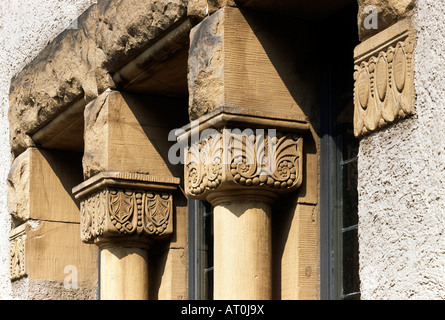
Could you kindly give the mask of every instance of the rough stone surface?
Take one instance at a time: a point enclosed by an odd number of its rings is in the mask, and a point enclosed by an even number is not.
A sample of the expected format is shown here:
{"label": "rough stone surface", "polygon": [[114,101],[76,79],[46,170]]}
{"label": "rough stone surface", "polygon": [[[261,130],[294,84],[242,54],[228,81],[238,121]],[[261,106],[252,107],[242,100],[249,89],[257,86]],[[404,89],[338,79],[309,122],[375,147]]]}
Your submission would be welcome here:
{"label": "rough stone surface", "polygon": [[[387,0],[383,1],[379,0],[358,0],[358,15],[359,37],[362,42],[375,34],[381,31],[398,21],[412,14],[416,4],[416,0]],[[378,15],[378,22],[377,29],[366,28],[364,24],[365,20],[371,13],[364,10],[368,6],[373,6],[377,9]]]}
{"label": "rough stone surface", "polygon": [[109,74],[116,71],[144,49],[162,33],[186,16],[187,10],[185,1],[179,0],[164,1],[160,0],[103,0],[90,7],[77,21],[76,27],[64,31],[52,42],[12,80],[10,95],[10,109],[9,116],[11,127],[10,142],[14,157],[33,144],[28,134],[33,132],[75,102],[81,99],[88,103],[106,89],[115,86]]}
{"label": "rough stone surface", "polygon": [[223,19],[224,11],[220,10],[212,15],[212,17],[203,21],[200,25],[192,29],[191,36],[192,41],[190,46],[189,59],[189,71],[188,75],[189,91],[189,114],[191,119],[196,119],[200,116],[224,105],[224,59],[223,36]]}
{"label": "rough stone surface", "polygon": [[80,99],[92,100],[97,94],[97,89],[94,70],[97,63],[95,56],[94,28],[95,22],[94,11],[91,7],[78,21],[78,29],[68,29],[61,34],[53,41],[30,63],[13,79],[11,84],[10,105],[9,113],[11,146],[14,155],[18,155],[33,144],[28,134],[53,117],[74,102]]}
{"label": "rough stone surface", "polygon": [[442,129],[445,122],[444,108],[445,94],[445,55],[443,49],[445,45],[445,27],[442,22],[445,11],[445,3],[433,0],[417,1],[417,11],[415,17],[417,43],[415,53],[415,80],[416,100],[414,116],[388,128],[388,129],[365,138],[360,142],[358,187],[359,195],[359,230],[361,298],[368,299],[445,299],[445,238],[445,204],[445,135]]}
{"label": "rough stone surface", "polygon": [[31,280],[27,278],[23,278],[13,283],[14,295],[13,293],[12,299],[19,300],[88,300],[96,300],[98,296],[96,289],[80,286],[76,289],[66,289],[63,282],[42,280]]}
{"label": "rough stone surface", "polygon": [[97,13],[98,24],[96,32],[97,48],[102,52],[104,59],[101,66],[108,71],[116,71],[122,64],[127,62],[136,54],[146,47],[162,33],[181,19],[186,16],[187,10],[187,1],[181,0],[117,0],[112,1],[102,1],[98,2]]}
{"label": "rough stone surface", "polygon": [[7,179],[8,189],[8,210],[11,216],[21,221],[25,221],[29,216],[29,205],[30,207],[29,199],[30,169],[29,171],[30,163],[29,155],[25,152],[16,158],[12,165]]}
{"label": "rough stone surface", "polygon": [[[20,0],[5,0],[0,2],[0,62],[0,111],[0,143],[1,147],[0,158],[0,181],[6,182],[11,160],[10,155],[8,113],[9,104],[8,97],[11,78],[36,56],[54,37],[68,27],[86,8],[96,0],[63,0],[59,1],[45,0],[28,1]],[[11,221],[7,209],[7,186],[4,182],[0,187],[0,226],[3,231],[0,235],[0,300],[12,298],[13,289],[9,280],[9,233]]]}

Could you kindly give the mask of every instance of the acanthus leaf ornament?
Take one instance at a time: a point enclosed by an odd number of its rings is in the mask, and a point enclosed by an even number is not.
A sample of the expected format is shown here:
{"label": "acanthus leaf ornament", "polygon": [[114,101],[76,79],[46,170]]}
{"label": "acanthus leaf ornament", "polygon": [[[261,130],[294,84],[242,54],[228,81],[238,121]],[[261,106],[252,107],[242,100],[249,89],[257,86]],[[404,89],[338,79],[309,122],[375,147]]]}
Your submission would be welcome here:
{"label": "acanthus leaf ornament", "polygon": [[186,191],[191,197],[205,199],[207,194],[226,189],[246,188],[258,188],[280,193],[289,191],[299,187],[302,181],[302,157],[303,141],[301,135],[295,134],[276,133],[276,130],[271,130],[272,134],[267,130],[259,129],[254,130],[246,129],[242,131],[234,128],[224,127],[210,135],[206,135],[189,148],[185,167]]}

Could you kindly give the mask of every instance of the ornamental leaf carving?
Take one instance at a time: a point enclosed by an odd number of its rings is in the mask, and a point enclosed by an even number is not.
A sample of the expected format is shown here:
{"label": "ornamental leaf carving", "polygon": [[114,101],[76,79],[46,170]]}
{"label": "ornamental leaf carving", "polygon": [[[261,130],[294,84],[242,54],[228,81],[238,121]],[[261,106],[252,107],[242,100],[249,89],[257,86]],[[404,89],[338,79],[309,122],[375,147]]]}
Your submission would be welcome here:
{"label": "ornamental leaf carving", "polygon": [[248,129],[243,130],[223,128],[219,131],[215,130],[213,135],[203,135],[200,141],[189,147],[185,169],[186,190],[191,197],[201,197],[204,193],[214,191],[226,183],[248,187],[259,187],[274,190],[288,190],[300,186],[301,182],[302,160],[302,153],[303,141],[300,135],[278,133],[274,130],[255,129],[255,131]]}
{"label": "ornamental leaf carving", "polygon": [[124,234],[131,233],[135,230],[136,226],[135,220],[137,219],[136,204],[135,194],[131,191],[111,189],[109,191],[109,216],[111,221],[114,226],[119,232]]}
{"label": "ornamental leaf carving", "polygon": [[145,196],[146,201],[145,208],[144,216],[146,232],[150,234],[162,234],[167,227],[170,216],[172,203],[170,194],[157,194],[148,192]]}
{"label": "ornamental leaf carving", "polygon": [[101,238],[111,236],[124,236],[128,235],[143,236],[161,235],[165,233],[169,226],[173,208],[173,201],[171,193],[139,190],[128,190],[112,188],[109,187],[88,196],[81,201],[81,238],[83,242],[91,243]]}
{"label": "ornamental leaf carving", "polygon": [[371,47],[367,52],[363,53],[356,59],[354,77],[355,81],[354,90],[354,133],[357,138],[377,130],[389,124],[413,114],[415,101],[413,61],[414,43],[415,39],[412,30],[403,30],[399,35],[391,34],[386,43],[376,43],[372,41],[362,43],[361,46],[365,46],[369,43]]}
{"label": "ornamental leaf carving", "polygon": [[188,183],[190,191],[195,194],[201,194],[207,189],[211,189],[213,190],[220,186],[222,179],[222,159],[223,155],[222,140],[222,135],[216,131],[214,135],[210,135],[205,139],[194,143],[189,149],[187,162],[186,166]]}
{"label": "ornamental leaf carving", "polygon": [[251,135],[243,139],[238,135],[233,136],[234,142],[233,152],[230,168],[230,172],[234,181],[239,184],[249,186],[260,186],[264,185],[270,188],[290,188],[295,186],[300,183],[300,167],[302,152],[302,141],[299,136],[285,135],[280,134],[280,137],[268,135],[261,134],[257,135]]}
{"label": "ornamental leaf carving", "polygon": [[26,275],[25,264],[25,243],[26,235],[24,231],[10,240],[9,264],[10,268],[10,280],[16,280],[21,278]]}

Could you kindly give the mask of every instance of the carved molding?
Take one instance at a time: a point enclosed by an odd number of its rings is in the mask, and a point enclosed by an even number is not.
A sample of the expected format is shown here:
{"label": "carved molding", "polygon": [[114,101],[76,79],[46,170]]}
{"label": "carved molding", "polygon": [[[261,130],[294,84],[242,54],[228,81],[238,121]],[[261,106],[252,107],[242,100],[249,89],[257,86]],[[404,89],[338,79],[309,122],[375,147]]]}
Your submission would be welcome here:
{"label": "carved molding", "polygon": [[95,239],[114,236],[149,236],[162,235],[168,232],[169,223],[171,219],[173,202],[171,193],[156,192],[139,190],[118,189],[112,188],[106,188],[89,196],[81,202],[81,238],[84,243],[93,243]]}
{"label": "carved molding", "polygon": [[[227,120],[219,122],[212,121],[213,128],[209,128],[205,123],[200,123],[199,132],[199,139],[191,140],[190,145],[187,149],[185,163],[185,192],[188,197],[214,202],[221,197],[228,198],[238,196],[244,199],[253,196],[259,197],[260,192],[270,198],[274,198],[277,194],[290,192],[298,188],[302,184],[303,156],[303,141],[301,128],[292,132],[282,131],[283,125],[279,120],[270,121],[270,129],[256,128],[252,129],[246,126],[253,123],[245,123],[243,128],[235,127]],[[274,124],[282,129],[278,131],[272,128]]]}
{"label": "carved molding", "polygon": [[81,200],[80,210],[81,214],[81,240],[86,243],[104,243],[110,240],[122,239],[136,242],[140,241],[149,244],[150,239],[172,234],[173,198],[172,192],[179,183],[179,179],[163,178],[140,174],[118,173],[103,173],[92,178],[81,185],[73,189],[76,198]]}
{"label": "carved molding", "polygon": [[354,84],[354,133],[357,138],[380,129],[398,120],[413,114],[415,101],[414,82],[413,57],[415,42],[415,36],[414,31],[409,20],[403,20],[362,43],[355,49]]}
{"label": "carved molding", "polygon": [[10,252],[9,256],[10,276],[10,280],[17,280],[25,276],[26,276],[25,261],[25,248],[26,234],[25,223],[23,225],[11,231],[10,236]]}

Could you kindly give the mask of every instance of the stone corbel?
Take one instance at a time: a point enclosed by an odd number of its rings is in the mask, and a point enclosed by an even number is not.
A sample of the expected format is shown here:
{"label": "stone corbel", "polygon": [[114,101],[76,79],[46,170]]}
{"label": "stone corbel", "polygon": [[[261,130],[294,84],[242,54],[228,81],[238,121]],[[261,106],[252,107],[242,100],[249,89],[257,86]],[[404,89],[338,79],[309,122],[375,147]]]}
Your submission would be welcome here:
{"label": "stone corbel", "polygon": [[355,81],[354,94],[354,133],[356,137],[360,137],[380,129],[388,125],[413,114],[415,102],[413,56],[415,45],[415,35],[411,20],[408,18],[397,23],[365,41],[356,47],[354,54],[355,62],[355,68],[354,77]]}
{"label": "stone corbel", "polygon": [[91,178],[73,189],[74,196],[81,201],[81,238],[84,243],[94,243],[102,247],[110,243],[115,246],[120,244],[125,245],[130,244],[134,247],[148,248],[153,239],[166,237],[172,233],[173,205],[173,198],[172,193],[180,183],[180,179],[171,177],[158,177],[146,174],[132,173],[102,172]]}
{"label": "stone corbel", "polygon": [[184,135],[178,139],[184,143],[184,139],[188,140],[189,146],[185,155],[185,191],[187,196],[191,198],[210,201],[213,205],[222,201],[232,201],[236,198],[243,200],[261,198],[265,201],[273,202],[278,195],[292,191],[298,188],[302,184],[303,152],[303,132],[309,129],[308,123],[301,117],[289,117],[281,115],[229,107],[222,107],[184,127]]}

